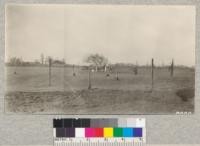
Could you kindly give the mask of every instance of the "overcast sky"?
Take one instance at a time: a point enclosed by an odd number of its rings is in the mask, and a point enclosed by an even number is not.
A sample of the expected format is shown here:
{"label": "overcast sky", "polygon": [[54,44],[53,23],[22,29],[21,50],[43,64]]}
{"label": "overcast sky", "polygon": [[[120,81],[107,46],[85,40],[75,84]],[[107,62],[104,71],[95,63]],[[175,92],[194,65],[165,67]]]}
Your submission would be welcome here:
{"label": "overcast sky", "polygon": [[65,58],[67,63],[78,64],[82,64],[85,57],[90,54],[97,53],[101,54],[107,57],[111,63],[123,62],[126,63],[135,63],[136,61],[140,64],[145,64],[150,61],[152,57],[154,58],[156,63],[161,64],[161,63],[168,64],[173,57],[176,64],[191,66],[195,65],[195,6],[137,6],[115,5],[8,5],[6,11],[6,60],[11,57],[21,57],[26,61],[39,60],[42,52],[45,56],[52,56],[55,58],[60,59]]}

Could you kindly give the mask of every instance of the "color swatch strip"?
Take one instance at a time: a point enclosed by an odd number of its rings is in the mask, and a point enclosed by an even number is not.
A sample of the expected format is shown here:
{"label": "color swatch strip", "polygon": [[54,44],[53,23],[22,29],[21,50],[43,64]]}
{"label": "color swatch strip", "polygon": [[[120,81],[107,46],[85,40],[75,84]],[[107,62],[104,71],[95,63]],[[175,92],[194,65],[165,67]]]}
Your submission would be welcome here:
{"label": "color swatch strip", "polygon": [[97,138],[99,137],[103,138],[126,137],[142,137],[143,135],[143,128],[133,128],[127,127],[129,128],[117,127],[116,128],[110,127],[105,127],[103,128],[54,128],[55,130],[56,137],[69,137],[86,138]]}
{"label": "color swatch strip", "polygon": [[107,119],[97,119],[99,118],[93,119],[69,119],[63,118],[65,119],[54,119],[53,122],[53,127],[56,128],[78,128],[88,128],[105,127],[140,127],[145,127],[145,119],[132,118],[122,119],[111,118]]}
{"label": "color swatch strip", "polygon": [[53,122],[54,133],[54,137],[59,138],[65,137],[68,138],[119,138],[129,138],[127,137],[134,138],[132,137],[140,138],[145,136],[145,119],[134,118],[120,119],[115,118],[101,119],[97,118],[93,119],[73,119],[65,118],[63,119],[54,119]]}

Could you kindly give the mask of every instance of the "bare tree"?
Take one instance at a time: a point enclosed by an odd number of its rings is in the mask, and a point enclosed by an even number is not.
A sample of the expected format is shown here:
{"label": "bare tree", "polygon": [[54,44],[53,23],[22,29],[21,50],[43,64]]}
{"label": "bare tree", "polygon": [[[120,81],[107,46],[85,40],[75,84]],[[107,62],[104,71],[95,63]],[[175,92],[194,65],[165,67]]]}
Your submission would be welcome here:
{"label": "bare tree", "polygon": [[11,65],[21,65],[23,62],[22,58],[13,57],[11,58],[10,58],[8,63]]}
{"label": "bare tree", "polygon": [[97,72],[99,67],[102,67],[108,64],[108,59],[102,55],[96,54],[92,54],[90,55],[86,58],[85,62],[95,66],[96,72]]}

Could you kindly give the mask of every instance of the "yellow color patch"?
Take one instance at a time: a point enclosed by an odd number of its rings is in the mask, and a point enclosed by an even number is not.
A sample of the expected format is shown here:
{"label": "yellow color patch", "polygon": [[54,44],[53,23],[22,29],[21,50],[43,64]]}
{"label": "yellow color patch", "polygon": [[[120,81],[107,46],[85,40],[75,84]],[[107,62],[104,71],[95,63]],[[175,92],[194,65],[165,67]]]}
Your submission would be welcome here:
{"label": "yellow color patch", "polygon": [[104,137],[113,137],[113,128],[104,128]]}

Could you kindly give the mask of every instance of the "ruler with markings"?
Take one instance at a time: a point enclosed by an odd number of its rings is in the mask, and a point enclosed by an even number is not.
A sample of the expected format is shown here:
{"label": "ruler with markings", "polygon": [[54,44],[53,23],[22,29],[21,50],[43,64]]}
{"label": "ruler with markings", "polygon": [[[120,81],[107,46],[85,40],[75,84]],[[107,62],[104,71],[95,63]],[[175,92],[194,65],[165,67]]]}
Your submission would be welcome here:
{"label": "ruler with markings", "polygon": [[145,119],[141,118],[132,118],[124,119],[120,118],[122,119],[54,119],[53,122],[53,135],[54,141],[53,139],[54,146],[143,146],[146,142],[146,136]]}

